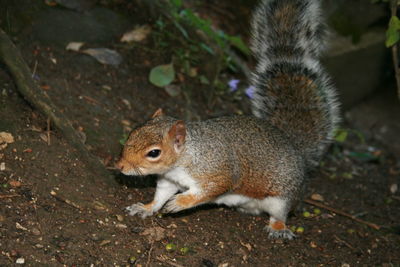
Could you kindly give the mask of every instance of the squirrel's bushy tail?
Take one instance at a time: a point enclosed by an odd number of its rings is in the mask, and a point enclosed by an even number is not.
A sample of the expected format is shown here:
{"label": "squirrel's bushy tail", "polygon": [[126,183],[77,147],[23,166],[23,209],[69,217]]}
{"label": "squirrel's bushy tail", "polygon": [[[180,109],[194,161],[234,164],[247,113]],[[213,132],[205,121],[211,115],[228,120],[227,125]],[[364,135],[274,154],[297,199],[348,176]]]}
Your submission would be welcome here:
{"label": "squirrel's bushy tail", "polygon": [[263,0],[255,11],[253,21],[253,29],[252,50],[258,61],[253,77],[253,84],[255,88],[253,102],[253,112],[255,116],[267,120],[287,134],[295,146],[303,152],[308,164],[318,159],[327,143],[331,140],[337,123],[339,119],[339,110],[336,98],[336,89],[332,86],[329,78],[321,66],[318,58],[323,50],[326,31],[322,18],[320,7],[320,0]]}

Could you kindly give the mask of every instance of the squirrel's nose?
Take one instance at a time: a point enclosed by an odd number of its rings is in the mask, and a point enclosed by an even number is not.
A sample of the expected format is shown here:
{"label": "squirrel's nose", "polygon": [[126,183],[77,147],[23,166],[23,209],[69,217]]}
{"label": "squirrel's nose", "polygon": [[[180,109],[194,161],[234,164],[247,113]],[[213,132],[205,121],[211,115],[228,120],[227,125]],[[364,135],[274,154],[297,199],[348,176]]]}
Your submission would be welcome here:
{"label": "squirrel's nose", "polygon": [[124,167],[123,162],[122,164],[122,160],[119,160],[119,161],[115,163],[115,167],[119,169],[121,171],[123,171]]}

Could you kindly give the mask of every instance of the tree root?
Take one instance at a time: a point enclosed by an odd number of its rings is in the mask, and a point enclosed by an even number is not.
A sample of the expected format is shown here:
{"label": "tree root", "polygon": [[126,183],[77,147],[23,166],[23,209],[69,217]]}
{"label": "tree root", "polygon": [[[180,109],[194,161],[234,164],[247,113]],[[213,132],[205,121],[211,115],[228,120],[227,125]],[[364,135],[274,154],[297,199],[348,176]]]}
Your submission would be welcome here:
{"label": "tree root", "polygon": [[93,172],[97,175],[95,180],[93,175],[93,181],[101,181],[111,186],[115,181],[111,176],[99,159],[90,153],[82,141],[80,136],[66,117],[54,104],[46,93],[38,87],[34,81],[33,81],[31,72],[24,60],[20,52],[12,42],[4,31],[0,28],[0,60],[5,64],[13,78],[17,89],[24,98],[27,101],[34,107],[50,119],[56,127],[60,130],[67,141],[76,151],[78,157],[82,159]]}

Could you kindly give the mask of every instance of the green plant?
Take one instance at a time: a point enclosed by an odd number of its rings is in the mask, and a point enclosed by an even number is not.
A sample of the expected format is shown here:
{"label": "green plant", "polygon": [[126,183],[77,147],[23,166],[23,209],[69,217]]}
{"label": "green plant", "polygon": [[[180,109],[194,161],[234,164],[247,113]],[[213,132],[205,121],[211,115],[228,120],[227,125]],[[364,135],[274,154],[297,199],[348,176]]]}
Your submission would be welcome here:
{"label": "green plant", "polygon": [[397,84],[398,96],[400,100],[400,69],[398,55],[399,57],[398,51],[398,47],[400,39],[400,20],[397,15],[397,11],[400,4],[400,0],[371,0],[372,3],[385,2],[390,5],[391,12],[391,16],[386,33],[386,46],[392,49],[392,58],[394,66],[395,74]]}
{"label": "green plant", "polygon": [[[151,71],[149,78],[150,82],[159,87],[165,87],[172,83],[175,79],[175,73],[182,73],[192,78],[196,78],[200,84],[209,85],[210,92],[205,92],[210,103],[212,98],[219,91],[226,91],[226,83],[219,81],[221,72],[228,69],[236,73],[238,69],[234,61],[231,56],[231,49],[232,47],[239,51],[246,56],[250,56],[250,50],[240,37],[227,34],[220,30],[212,28],[212,21],[200,17],[191,9],[183,6],[183,0],[167,0],[163,9],[164,16],[159,18],[156,22],[156,30],[154,34],[155,42],[161,49],[167,47],[172,43],[179,43],[178,47],[174,47],[171,63],[166,65],[155,66]],[[215,70],[211,71],[214,77],[207,77],[197,72],[199,63],[204,54],[212,55]],[[177,31],[166,30],[171,24]],[[224,84],[223,88],[219,85]],[[166,69],[165,66],[171,66]],[[164,18],[167,18],[167,23]]]}

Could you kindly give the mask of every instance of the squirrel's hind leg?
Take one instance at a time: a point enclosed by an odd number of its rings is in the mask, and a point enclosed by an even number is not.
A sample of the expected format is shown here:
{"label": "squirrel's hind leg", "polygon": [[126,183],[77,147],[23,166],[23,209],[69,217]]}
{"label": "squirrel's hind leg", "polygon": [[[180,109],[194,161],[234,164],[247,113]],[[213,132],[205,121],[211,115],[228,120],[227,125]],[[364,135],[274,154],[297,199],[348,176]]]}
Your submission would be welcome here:
{"label": "squirrel's hind leg", "polygon": [[269,232],[268,237],[272,239],[278,239],[282,238],[291,240],[296,237],[291,230],[287,228],[286,224],[285,224],[288,212],[290,208],[289,205],[290,201],[279,197],[266,197],[262,202],[262,209],[270,214],[269,226],[266,226],[266,230]]}

